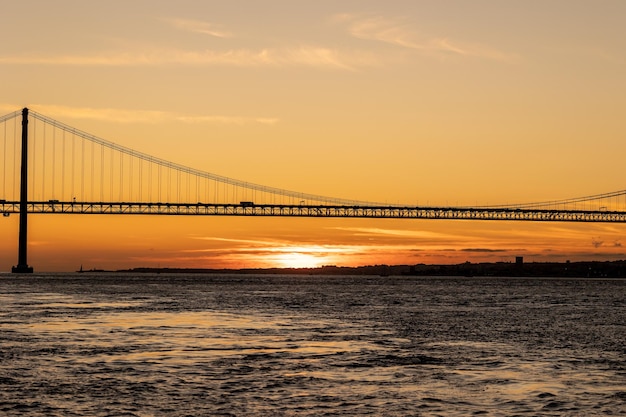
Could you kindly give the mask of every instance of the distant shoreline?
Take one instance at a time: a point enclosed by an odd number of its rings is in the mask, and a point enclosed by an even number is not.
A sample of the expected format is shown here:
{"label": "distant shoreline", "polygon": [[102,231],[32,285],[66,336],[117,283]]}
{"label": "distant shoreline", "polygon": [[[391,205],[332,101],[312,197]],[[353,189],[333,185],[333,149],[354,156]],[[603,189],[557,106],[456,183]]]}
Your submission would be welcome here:
{"label": "distant shoreline", "polygon": [[434,264],[400,265],[377,265],[353,267],[333,266],[325,266],[314,268],[252,268],[230,269],[196,268],[167,268],[139,267],[129,269],[111,270],[94,269],[77,271],[84,273],[151,273],[155,274],[164,273],[174,274],[178,273],[195,274],[262,274],[273,275],[282,274],[305,275],[343,275],[414,276],[445,276],[486,277],[490,276],[507,277],[551,277],[626,278],[626,260],[614,261],[547,262],[515,262],[473,263],[469,262],[447,265]]}

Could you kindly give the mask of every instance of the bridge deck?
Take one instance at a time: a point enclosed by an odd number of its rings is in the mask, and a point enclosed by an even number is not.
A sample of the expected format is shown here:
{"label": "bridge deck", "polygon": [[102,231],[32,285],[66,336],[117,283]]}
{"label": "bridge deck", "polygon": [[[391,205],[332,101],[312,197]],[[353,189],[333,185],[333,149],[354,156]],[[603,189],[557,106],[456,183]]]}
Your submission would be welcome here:
{"label": "bridge deck", "polygon": [[[447,207],[356,206],[328,205],[241,204],[169,203],[111,202],[73,202],[51,200],[27,202],[27,212],[34,214],[82,214],[169,215],[224,216],[271,216],[294,217],[419,219],[496,220],[521,221],[595,222],[626,223],[626,212],[601,210],[594,211],[584,210],[560,210],[538,209]],[[19,201],[0,201],[0,211],[5,216],[12,214],[19,214]]]}

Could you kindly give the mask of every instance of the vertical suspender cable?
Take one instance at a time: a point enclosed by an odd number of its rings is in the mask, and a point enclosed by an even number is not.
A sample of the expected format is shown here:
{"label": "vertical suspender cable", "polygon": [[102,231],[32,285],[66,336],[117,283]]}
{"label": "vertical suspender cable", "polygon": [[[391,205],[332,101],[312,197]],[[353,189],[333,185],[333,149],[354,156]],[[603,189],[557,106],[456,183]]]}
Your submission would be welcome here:
{"label": "vertical suspender cable", "polygon": [[100,155],[101,153],[100,164],[101,171],[100,180],[100,201],[101,203],[104,199],[104,179],[105,177],[104,162],[105,157],[104,152],[104,146],[100,144]]}
{"label": "vertical suspender cable", "polygon": [[129,189],[129,198],[128,196],[129,201],[132,201],[133,187],[133,154],[131,153],[127,155],[129,155],[129,177],[128,181]]}
{"label": "vertical suspender cable", "polygon": [[180,203],[181,181],[180,177],[181,173],[180,170],[177,170],[177,189],[176,187],[177,193],[177,203]]}
{"label": "vertical suspender cable", "polygon": [[149,160],[148,163],[148,202],[152,202],[152,165],[153,165],[151,160]]}
{"label": "vertical suspender cable", "polygon": [[75,145],[75,136],[73,132],[72,134],[71,157],[72,164],[71,165],[71,198],[75,200]]}
{"label": "vertical suspender cable", "polygon": [[119,197],[119,201],[122,202],[123,200],[123,154],[120,150],[120,184]]}
{"label": "vertical suspender cable", "polygon": [[45,197],[45,190],[46,168],[46,124],[44,121],[43,126],[43,134],[42,155],[42,201]]}
{"label": "vertical suspender cable", "polygon": [[55,198],[56,196],[55,184],[56,170],[56,129],[53,125],[52,136],[52,179],[51,177],[52,185],[52,197]]}
{"label": "vertical suspender cable", "polygon": [[87,201],[84,190],[85,180],[85,139],[81,137],[81,193],[80,197],[81,201]]}
{"label": "vertical suspender cable", "polygon": [[90,141],[91,151],[91,183],[90,198],[93,200],[91,201],[95,200],[94,193],[94,180],[95,182],[94,173],[94,163],[95,159],[94,152],[94,143]]}
{"label": "vertical suspender cable", "polygon": [[62,183],[61,190],[61,195],[63,199],[68,199],[65,195],[65,186],[66,166],[65,162],[66,158],[66,132],[67,131],[63,130],[62,141],[62,150],[61,157],[62,155],[61,166],[62,173],[61,178]]}
{"label": "vertical suspender cable", "polygon": [[17,147],[17,116],[14,120],[14,135],[13,152],[14,156],[13,171],[13,195],[12,199],[15,200],[17,199],[16,186],[16,181],[17,159],[17,154],[18,156]]}
{"label": "vertical suspender cable", "polygon": [[7,121],[4,121],[3,124],[4,135],[3,138],[3,189],[2,196],[5,200],[6,198],[6,169],[7,171],[6,162],[6,136],[7,131],[6,129],[7,125]]}
{"label": "vertical suspender cable", "polygon": [[36,138],[37,134],[36,133],[37,121],[38,120],[34,119],[32,125],[32,149],[30,153],[32,154],[32,168],[30,192],[32,193],[32,198],[35,199],[35,186],[36,164],[36,153],[37,149],[36,142]]}
{"label": "vertical suspender cable", "polygon": [[110,152],[109,151],[110,156],[109,173],[109,178],[110,182],[109,187],[109,201],[113,202],[113,197],[114,191],[113,193],[114,175],[114,152],[113,148],[109,148]]}
{"label": "vertical suspender cable", "polygon": [[144,201],[140,198],[142,198],[142,194],[141,191],[143,184],[142,185],[143,179],[143,166],[142,161],[143,161],[140,157],[139,162],[139,195],[138,197],[139,201]]}

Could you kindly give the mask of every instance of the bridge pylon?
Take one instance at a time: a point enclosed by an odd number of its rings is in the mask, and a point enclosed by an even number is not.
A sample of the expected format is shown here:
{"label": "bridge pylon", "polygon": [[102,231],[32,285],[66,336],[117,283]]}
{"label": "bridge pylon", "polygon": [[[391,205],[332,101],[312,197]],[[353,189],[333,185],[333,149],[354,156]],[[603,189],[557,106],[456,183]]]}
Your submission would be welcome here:
{"label": "bridge pylon", "polygon": [[29,111],[27,107],[22,110],[22,131],[21,154],[20,212],[19,233],[18,256],[18,265],[11,268],[13,273],[33,273],[33,267],[27,265],[27,235],[28,191],[28,115]]}

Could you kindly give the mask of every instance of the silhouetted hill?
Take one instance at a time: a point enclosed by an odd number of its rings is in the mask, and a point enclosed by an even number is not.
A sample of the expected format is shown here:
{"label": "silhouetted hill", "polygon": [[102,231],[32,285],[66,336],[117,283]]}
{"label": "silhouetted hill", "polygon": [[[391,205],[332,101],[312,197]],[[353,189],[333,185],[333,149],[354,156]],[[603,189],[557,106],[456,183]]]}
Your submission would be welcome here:
{"label": "silhouetted hill", "polygon": [[590,262],[548,262],[544,263],[538,262],[525,263],[519,262],[474,263],[468,262],[450,265],[425,264],[409,265],[377,265],[353,267],[331,266],[324,266],[316,268],[255,268],[231,269],[179,268],[154,268],[142,267],[115,271],[119,272],[148,273],[223,273],[252,274],[293,274],[316,275],[378,275],[382,276],[393,275],[418,276],[489,276],[512,277],[612,277],[617,278],[626,277],[626,261]]}

